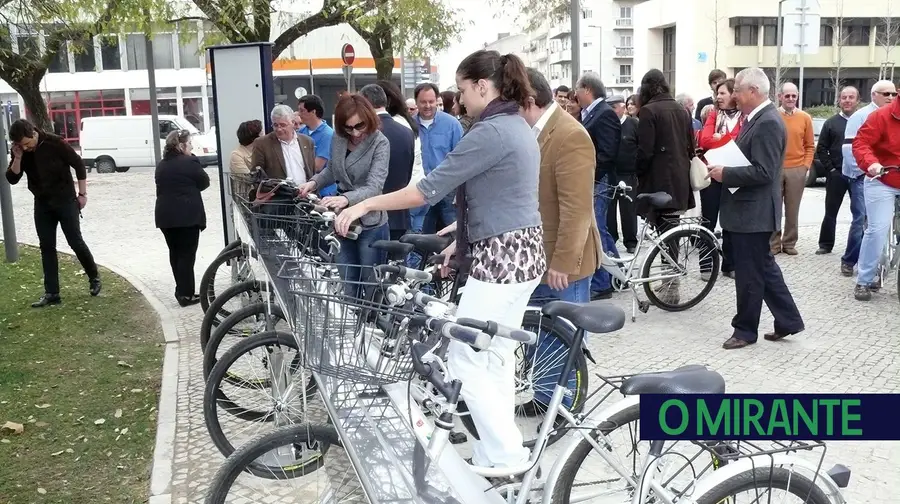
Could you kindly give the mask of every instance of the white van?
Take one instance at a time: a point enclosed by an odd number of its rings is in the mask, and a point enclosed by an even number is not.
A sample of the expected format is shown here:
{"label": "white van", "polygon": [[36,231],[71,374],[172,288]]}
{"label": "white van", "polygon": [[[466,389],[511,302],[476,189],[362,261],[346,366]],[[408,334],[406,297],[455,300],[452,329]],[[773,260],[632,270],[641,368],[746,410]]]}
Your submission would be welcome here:
{"label": "white van", "polygon": [[[152,118],[148,115],[140,116],[111,116],[83,118],[81,122],[80,143],[82,157],[86,165],[96,167],[98,173],[124,172],[133,166],[155,166],[153,147],[151,143],[152,135]],[[183,117],[171,115],[159,115],[160,135],[160,147],[164,147],[166,137],[170,131],[184,129],[190,131],[192,135],[193,154],[199,158],[203,166],[217,165],[218,161],[217,148],[215,135],[202,134],[188,121]]]}

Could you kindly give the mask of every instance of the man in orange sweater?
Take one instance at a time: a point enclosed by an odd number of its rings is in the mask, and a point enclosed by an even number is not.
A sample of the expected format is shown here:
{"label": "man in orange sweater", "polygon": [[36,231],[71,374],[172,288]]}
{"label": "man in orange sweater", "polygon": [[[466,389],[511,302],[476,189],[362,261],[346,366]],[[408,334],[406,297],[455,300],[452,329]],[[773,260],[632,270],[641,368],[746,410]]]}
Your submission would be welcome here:
{"label": "man in orange sweater", "polygon": [[784,83],[779,96],[781,103],[780,111],[786,127],[786,142],[782,176],[782,188],[784,211],[784,220],[783,231],[776,231],[770,240],[771,249],[773,254],[785,253],[796,256],[797,250],[799,209],[808,171],[812,166],[815,149],[814,131],[811,116],[797,108],[799,93],[797,87],[792,83]]}

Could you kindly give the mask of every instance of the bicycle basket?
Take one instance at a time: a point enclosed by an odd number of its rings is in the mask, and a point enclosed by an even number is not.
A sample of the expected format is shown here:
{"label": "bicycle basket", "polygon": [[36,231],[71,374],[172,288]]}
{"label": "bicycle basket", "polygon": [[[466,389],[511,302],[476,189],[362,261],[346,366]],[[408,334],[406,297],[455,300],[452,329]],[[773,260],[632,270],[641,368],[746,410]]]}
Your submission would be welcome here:
{"label": "bicycle basket", "polygon": [[287,281],[291,299],[288,311],[298,345],[302,366],[314,372],[355,383],[371,385],[383,385],[411,379],[414,373],[409,348],[413,340],[407,326],[414,312],[402,306],[393,306],[386,301],[386,285],[377,282],[374,267],[336,264],[324,265],[313,260],[290,260],[281,266],[278,276]]}
{"label": "bicycle basket", "polygon": [[259,213],[255,212],[251,214],[250,225],[250,231],[261,258],[265,258],[279,260],[317,254],[319,245],[319,227],[321,219],[303,213],[293,204],[274,207],[268,204],[265,212]]}

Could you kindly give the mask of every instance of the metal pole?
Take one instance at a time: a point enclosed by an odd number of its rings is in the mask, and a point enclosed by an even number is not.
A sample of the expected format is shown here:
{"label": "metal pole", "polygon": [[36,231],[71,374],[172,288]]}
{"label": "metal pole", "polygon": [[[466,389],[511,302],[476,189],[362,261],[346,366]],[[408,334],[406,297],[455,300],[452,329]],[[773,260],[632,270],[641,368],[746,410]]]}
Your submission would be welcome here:
{"label": "metal pole", "polygon": [[581,75],[581,65],[580,61],[581,55],[581,44],[580,27],[581,9],[579,0],[571,0],[570,5],[570,11],[571,33],[570,38],[571,44],[571,58],[572,88],[574,89],[578,80]]}
{"label": "metal pole", "polygon": [[800,26],[800,36],[799,59],[799,84],[798,88],[799,92],[798,100],[800,109],[803,110],[804,90],[804,57],[806,44],[805,33],[807,2],[806,0],[802,0],[801,3]]}
{"label": "metal pole", "polygon": [[160,135],[157,92],[155,70],[155,64],[153,56],[153,47],[151,38],[145,35],[149,94],[152,129],[152,139],[155,165],[159,164],[161,160],[160,143]]}
{"label": "metal pole", "polygon": [[781,78],[782,47],[783,43],[783,12],[782,12],[784,0],[779,0],[778,7],[778,13],[776,31],[777,45],[776,68],[775,81],[776,93],[780,92]]}
{"label": "metal pole", "polygon": [[[11,263],[18,261],[18,248],[10,185],[5,176],[0,178],[0,213],[2,213],[2,222],[4,245],[6,256],[6,262]],[[6,161],[8,154],[7,150],[6,131],[4,126],[6,113],[0,120],[0,158]]]}
{"label": "metal pole", "polygon": [[405,51],[401,51],[401,55],[400,59],[401,65],[400,71],[401,70],[400,74],[401,84],[400,82],[401,93],[404,98],[407,98],[406,79],[406,66]]}

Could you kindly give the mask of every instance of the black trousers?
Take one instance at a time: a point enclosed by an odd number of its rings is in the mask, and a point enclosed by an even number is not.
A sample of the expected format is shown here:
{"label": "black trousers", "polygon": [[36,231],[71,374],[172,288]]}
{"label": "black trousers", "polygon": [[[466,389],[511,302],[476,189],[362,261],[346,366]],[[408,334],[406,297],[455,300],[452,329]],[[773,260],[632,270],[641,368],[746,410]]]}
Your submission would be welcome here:
{"label": "black trousers", "polygon": [[399,240],[399,239],[407,233],[407,229],[390,229],[390,240],[395,241]]}
{"label": "black trousers", "polygon": [[[617,219],[621,219],[622,235],[623,245],[627,248],[633,248],[637,246],[637,237],[638,227],[636,210],[634,202],[620,197],[610,201],[607,213],[607,228],[615,243],[619,239]],[[637,185],[637,177],[633,174],[619,174],[618,178],[633,189],[627,193],[631,198],[635,198],[635,188]]]}
{"label": "black trousers", "polygon": [[796,333],[804,328],[804,323],[791,294],[784,281],[782,273],[771,252],[769,241],[772,232],[750,233],[739,233],[731,232],[735,265],[735,281],[737,312],[732,321],[733,337],[754,343],[758,336],[758,329],[763,301],[774,316],[774,331],[784,334]]}
{"label": "black trousers", "polygon": [[837,217],[845,196],[850,190],[850,183],[848,179],[842,175],[841,170],[834,170],[828,173],[826,183],[825,214],[820,229],[820,233],[818,241],[819,247],[826,250],[830,251],[834,248]]}
{"label": "black trousers", "polygon": [[161,229],[166,241],[169,251],[169,258],[170,264],[176,284],[175,297],[188,297],[196,294],[195,287],[194,265],[199,242],[200,228],[196,227],[170,228]]}
{"label": "black trousers", "polygon": [[82,236],[80,228],[80,210],[76,199],[60,202],[47,202],[36,199],[34,207],[34,222],[40,245],[45,293],[56,294],[60,293],[57,248],[57,227],[61,228],[68,244],[75,254],[89,279],[99,278],[98,268],[90,251]]}
{"label": "black trousers", "polygon": [[[702,217],[706,221],[704,225],[707,229],[714,233],[716,229],[720,207],[722,191],[725,190],[721,183],[713,180],[707,188],[700,191]],[[723,272],[729,272],[734,271],[734,265],[730,232],[722,230],[722,263],[721,268]],[[701,270],[711,269],[711,262],[701,261],[707,265],[701,264]],[[710,252],[702,249],[700,249],[701,257],[705,257]]]}

